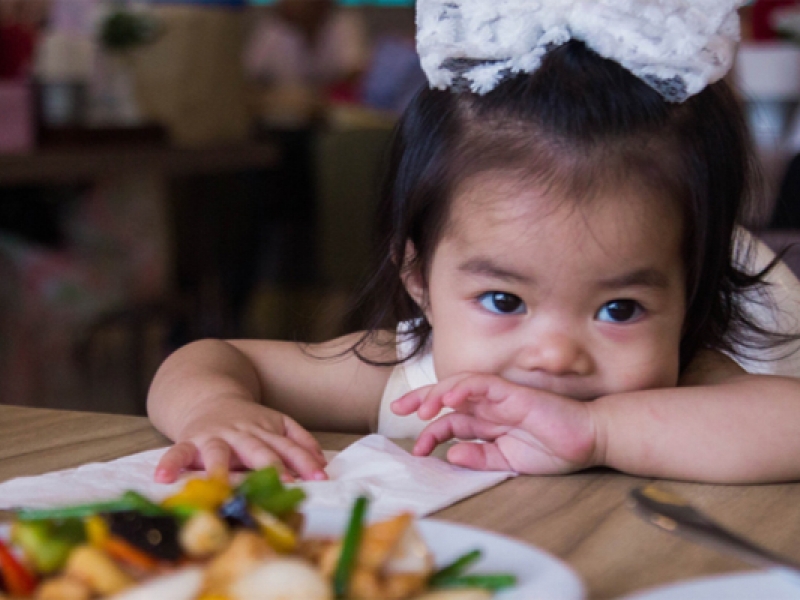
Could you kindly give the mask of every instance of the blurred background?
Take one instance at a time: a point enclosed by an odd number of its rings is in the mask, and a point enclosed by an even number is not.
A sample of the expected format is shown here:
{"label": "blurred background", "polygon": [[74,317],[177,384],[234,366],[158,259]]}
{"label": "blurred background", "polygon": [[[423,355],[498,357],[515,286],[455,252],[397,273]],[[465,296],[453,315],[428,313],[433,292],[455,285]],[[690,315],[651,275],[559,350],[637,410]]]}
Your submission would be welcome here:
{"label": "blurred background", "polygon": [[[149,380],[164,357],[179,346],[201,337],[242,337],[319,341],[360,327],[349,307],[370,263],[372,218],[387,142],[397,116],[424,81],[414,49],[413,0],[0,0],[0,403],[142,414]],[[731,79],[741,93],[766,176],[765,200],[748,224],[777,249],[794,240],[800,228],[800,1],[775,0],[750,3],[742,9],[744,39]]]}

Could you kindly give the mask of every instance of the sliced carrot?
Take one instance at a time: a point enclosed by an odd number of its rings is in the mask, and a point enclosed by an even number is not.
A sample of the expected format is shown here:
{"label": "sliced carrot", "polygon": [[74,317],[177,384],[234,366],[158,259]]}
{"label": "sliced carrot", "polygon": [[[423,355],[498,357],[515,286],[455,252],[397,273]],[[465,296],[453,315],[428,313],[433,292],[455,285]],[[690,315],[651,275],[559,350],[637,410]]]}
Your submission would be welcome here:
{"label": "sliced carrot", "polygon": [[134,546],[123,539],[112,535],[107,538],[102,544],[102,549],[111,557],[119,561],[147,572],[157,571],[160,563],[156,558]]}

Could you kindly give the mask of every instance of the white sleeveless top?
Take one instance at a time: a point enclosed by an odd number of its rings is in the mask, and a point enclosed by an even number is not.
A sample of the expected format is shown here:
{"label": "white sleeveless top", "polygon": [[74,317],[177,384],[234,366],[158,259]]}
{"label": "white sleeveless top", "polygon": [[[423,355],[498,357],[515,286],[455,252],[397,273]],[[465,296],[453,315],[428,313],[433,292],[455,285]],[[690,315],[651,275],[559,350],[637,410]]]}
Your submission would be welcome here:
{"label": "white sleeveless top", "polygon": [[[377,432],[390,438],[416,438],[428,422],[421,419],[415,414],[403,417],[394,414],[390,408],[390,403],[413,390],[437,382],[432,353],[430,347],[421,354],[398,365],[393,370],[382,395]],[[757,322],[769,330],[789,333],[800,331],[800,282],[785,263],[781,262],[771,271],[766,279],[770,283],[765,295],[755,295],[748,299],[748,310]],[[797,344],[760,351],[758,358],[749,360],[734,356],[734,360],[749,373],[800,377],[800,352],[791,352],[800,348]],[[774,253],[759,240],[755,240],[752,255],[746,261],[753,273],[763,268],[775,257]],[[406,332],[408,328],[406,324],[399,324],[397,338],[398,359],[409,355],[413,345]],[[750,241],[750,234],[742,229],[742,244]]]}

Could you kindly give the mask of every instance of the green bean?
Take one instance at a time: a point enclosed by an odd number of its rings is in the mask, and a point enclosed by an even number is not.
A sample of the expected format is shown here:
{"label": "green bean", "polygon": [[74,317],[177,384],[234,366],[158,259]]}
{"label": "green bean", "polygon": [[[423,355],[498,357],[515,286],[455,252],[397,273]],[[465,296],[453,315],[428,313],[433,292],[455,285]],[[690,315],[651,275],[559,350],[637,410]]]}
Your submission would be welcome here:
{"label": "green bean", "polygon": [[169,512],[138,493],[133,491],[127,491],[119,498],[108,501],[61,507],[45,509],[21,509],[16,512],[16,518],[21,521],[26,521],[50,519],[57,520],[71,518],[81,518],[104,512],[137,511],[151,516],[169,514]]}
{"label": "green bean", "polygon": [[444,588],[465,587],[486,589],[492,591],[496,591],[516,585],[517,580],[516,576],[512,574],[500,573],[495,573],[491,574],[480,574],[464,575],[439,579],[431,587],[440,588]]}
{"label": "green bean", "polygon": [[429,579],[430,585],[435,585],[438,580],[460,576],[465,570],[482,556],[482,552],[478,548],[466,553],[447,565],[433,573]]}
{"label": "green bean", "polygon": [[341,599],[347,596],[350,579],[355,566],[363,530],[363,525],[369,498],[360,495],[356,500],[351,511],[349,522],[342,543],[340,554],[334,575],[333,584],[336,598]]}

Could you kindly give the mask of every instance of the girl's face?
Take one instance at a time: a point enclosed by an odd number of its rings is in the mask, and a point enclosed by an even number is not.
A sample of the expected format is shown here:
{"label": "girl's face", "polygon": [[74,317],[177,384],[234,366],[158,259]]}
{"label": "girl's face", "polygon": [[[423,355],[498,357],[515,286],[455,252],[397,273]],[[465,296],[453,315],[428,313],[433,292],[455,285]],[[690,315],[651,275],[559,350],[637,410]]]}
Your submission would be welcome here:
{"label": "girl's face", "polygon": [[492,373],[519,384],[583,400],[620,392],[677,385],[679,370],[679,346],[685,311],[685,277],[681,251],[682,222],[678,207],[651,194],[631,189],[601,194],[579,206],[514,177],[494,171],[475,176],[462,184],[454,197],[449,221],[430,263],[428,290],[423,289],[420,274],[409,273],[405,286],[423,308],[432,327],[434,363],[439,380],[461,372]]}

